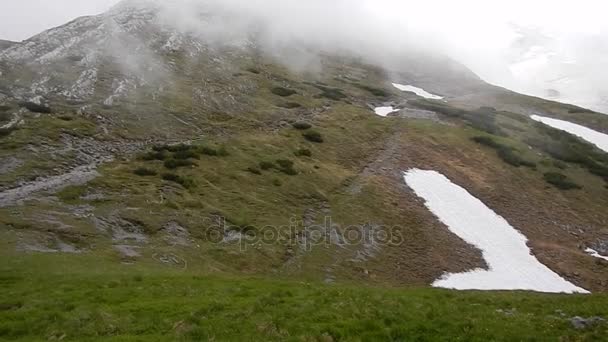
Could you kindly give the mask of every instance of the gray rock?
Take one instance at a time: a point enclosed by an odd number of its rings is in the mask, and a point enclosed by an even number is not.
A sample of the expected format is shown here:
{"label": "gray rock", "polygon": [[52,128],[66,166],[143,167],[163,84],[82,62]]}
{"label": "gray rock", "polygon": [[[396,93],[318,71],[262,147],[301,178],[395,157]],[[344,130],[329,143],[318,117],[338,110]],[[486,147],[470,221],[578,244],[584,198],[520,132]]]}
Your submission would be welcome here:
{"label": "gray rock", "polygon": [[585,318],[578,316],[571,318],[570,321],[572,325],[575,329],[586,329],[595,325],[598,324],[602,323],[606,321],[604,318],[600,317],[595,317]]}

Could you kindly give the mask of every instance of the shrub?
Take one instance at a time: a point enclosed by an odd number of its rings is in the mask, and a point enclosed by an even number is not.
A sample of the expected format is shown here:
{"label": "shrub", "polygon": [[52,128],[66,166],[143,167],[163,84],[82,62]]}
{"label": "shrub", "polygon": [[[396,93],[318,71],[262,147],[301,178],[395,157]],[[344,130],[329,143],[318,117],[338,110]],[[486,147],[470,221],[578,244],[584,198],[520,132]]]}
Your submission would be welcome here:
{"label": "shrub", "polygon": [[493,138],[486,136],[477,136],[470,139],[477,143],[482,145],[494,148],[498,148],[502,146],[500,143],[496,142]]}
{"label": "shrub", "polygon": [[276,162],[279,167],[282,168],[293,168],[294,164],[294,162],[290,160],[277,160]]}
{"label": "shrub", "polygon": [[291,125],[296,129],[301,130],[306,130],[312,128],[312,126],[310,123],[304,122],[296,122]]}
{"label": "shrub", "polygon": [[553,185],[559,189],[564,190],[581,189],[581,186],[573,182],[566,176],[560,173],[556,172],[549,172],[544,174],[544,178],[546,182]]}
{"label": "shrub", "polygon": [[51,108],[31,102],[20,102],[19,105],[20,106],[25,108],[32,112],[49,114],[52,113],[52,112]]}
{"label": "shrub", "polygon": [[271,92],[274,94],[283,97],[288,97],[297,93],[295,90],[285,88],[281,87],[276,87],[271,90]]}
{"label": "shrub", "polygon": [[536,164],[533,162],[527,160],[518,155],[516,150],[511,147],[503,145],[494,139],[490,137],[486,136],[478,136],[471,139],[480,144],[494,149],[497,151],[497,155],[504,161],[509,164],[516,167],[524,166],[534,168],[536,168]]}
{"label": "shrub", "polygon": [[184,160],[189,159],[200,159],[200,158],[199,154],[194,151],[190,150],[186,150],[182,151],[179,151],[174,153],[173,157],[176,159]]}
{"label": "shrub", "polygon": [[0,138],[9,136],[15,129],[16,128],[13,127],[9,128],[0,128]]}
{"label": "shrub", "polygon": [[224,157],[229,156],[229,153],[227,149],[223,146],[217,150],[217,156]]}
{"label": "shrub", "polygon": [[190,160],[173,159],[169,159],[164,162],[164,166],[169,169],[175,169],[181,167],[188,167],[197,165],[196,163]]}
{"label": "shrub", "polygon": [[60,115],[62,116],[58,116],[58,120],[59,119],[63,121],[73,121],[74,119],[74,117],[69,115]]}
{"label": "shrub", "polygon": [[308,131],[303,133],[303,137],[307,140],[316,143],[323,143],[324,141],[323,137],[322,136],[319,132],[315,131]]}
{"label": "shrub", "polygon": [[168,158],[169,156],[169,154],[165,151],[157,151],[153,152],[149,152],[143,155],[142,158],[144,160],[149,161],[158,160],[162,161]]}
{"label": "shrub", "polygon": [[269,170],[275,168],[275,164],[271,162],[265,161],[263,161],[259,163],[261,169],[267,171],[265,170]]}
{"label": "shrub", "polygon": [[134,170],[133,173],[139,176],[156,176],[157,174],[157,172],[153,170],[142,167],[141,167]]}
{"label": "shrub", "polygon": [[253,174],[259,175],[263,174],[262,173],[260,169],[256,167],[250,167],[246,170],[249,172]]}
{"label": "shrub", "polygon": [[312,152],[308,149],[300,149],[293,153],[297,156],[300,157],[304,156],[305,157],[312,157]]}
{"label": "shrub", "polygon": [[276,162],[279,167],[279,171],[288,175],[297,175],[297,171],[294,168],[294,162],[290,160],[277,160]]}
{"label": "shrub", "polygon": [[375,96],[380,97],[385,97],[389,96],[389,94],[386,90],[366,85],[355,83],[354,86],[360,89],[368,91],[370,93]]}
{"label": "shrub", "polygon": [[166,173],[162,175],[162,180],[173,182],[181,185],[185,188],[189,188],[193,186],[194,182],[190,179],[188,178],[182,177],[178,175],[170,173]]}
{"label": "shrub", "polygon": [[278,179],[274,179],[276,180],[273,180],[273,185],[278,187],[282,186],[282,182]]}
{"label": "shrub", "polygon": [[260,74],[260,70],[254,67],[250,67],[245,70],[247,71],[254,74]]}
{"label": "shrub", "polygon": [[209,147],[204,146],[200,148],[200,153],[204,155],[211,156],[218,156],[219,154],[217,150]]}
{"label": "shrub", "polygon": [[289,102],[281,104],[280,104],[277,106],[288,109],[293,109],[302,107],[302,105],[298,103],[294,102]]}
{"label": "shrub", "polygon": [[543,151],[554,158],[563,162],[574,163],[586,168],[591,173],[601,177],[608,181],[608,155],[593,145],[582,140],[575,136],[563,131],[539,123],[534,125],[543,135],[539,138],[533,138],[526,141],[530,145]]}
{"label": "shrub", "polygon": [[517,154],[515,150],[509,147],[501,146],[498,150],[497,154],[502,160],[511,165],[517,167],[524,166],[534,168],[536,168],[536,164],[532,162],[526,160]]}
{"label": "shrub", "polygon": [[347,98],[347,95],[344,94],[342,89],[336,88],[332,88],[324,86],[318,84],[314,86],[323,92],[318,97],[322,97],[337,101]]}

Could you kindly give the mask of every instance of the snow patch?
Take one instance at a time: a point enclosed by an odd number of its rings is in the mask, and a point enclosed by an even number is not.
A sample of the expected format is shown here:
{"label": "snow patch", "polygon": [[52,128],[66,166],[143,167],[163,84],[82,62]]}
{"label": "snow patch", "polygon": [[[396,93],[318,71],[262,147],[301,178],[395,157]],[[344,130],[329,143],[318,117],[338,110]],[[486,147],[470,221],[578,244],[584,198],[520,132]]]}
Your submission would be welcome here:
{"label": "snow patch", "polygon": [[588,254],[594,257],[606,260],[608,260],[608,257],[606,256],[600,255],[596,250],[589,248],[588,248],[584,251]]}
{"label": "snow patch", "polygon": [[376,107],[374,110],[375,114],[385,117],[389,114],[396,112],[400,111],[399,110],[392,107],[393,106],[388,106],[386,107]]}
{"label": "snow patch", "polygon": [[398,89],[402,91],[412,92],[419,96],[427,99],[431,99],[438,100],[443,99],[443,97],[436,95],[430,93],[421,88],[416,87],[411,85],[405,85],[394,83],[393,82],[393,86]]}
{"label": "snow patch", "polygon": [[595,145],[604,151],[608,152],[608,135],[599,132],[581,125],[575,124],[567,121],[561,120],[535,115],[530,117],[534,120],[557,129],[565,131],[581,138]]}
{"label": "snow patch", "polygon": [[456,235],[481,250],[490,269],[476,269],[468,272],[456,274],[446,274],[432,284],[435,287],[450,288],[462,290],[468,289],[491,290],[529,290],[543,292],[589,293],[587,291],[570,283],[541,263],[532,255],[526,244],[527,238],[514,228],[503,218],[495,213],[482,202],[438,172],[413,169],[404,173],[405,182],[417,195],[425,200],[427,208]]}

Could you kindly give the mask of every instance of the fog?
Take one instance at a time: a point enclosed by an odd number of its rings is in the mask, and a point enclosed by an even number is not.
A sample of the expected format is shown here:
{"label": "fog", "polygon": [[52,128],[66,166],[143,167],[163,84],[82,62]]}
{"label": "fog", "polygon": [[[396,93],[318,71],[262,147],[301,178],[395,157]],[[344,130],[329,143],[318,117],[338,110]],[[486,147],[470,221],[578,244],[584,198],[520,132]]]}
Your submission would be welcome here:
{"label": "fog", "polygon": [[[608,9],[608,4],[598,0],[560,1],[540,0],[531,1],[435,0],[416,1],[404,0],[153,0],[128,0],[132,3],[154,3],[163,9],[162,21],[183,31],[197,33],[211,41],[237,40],[255,31],[264,38],[264,46],[270,51],[279,51],[287,44],[298,43],[325,51],[354,51],[376,60],[395,53],[421,49],[447,55],[467,66],[488,82],[526,93],[579,104],[608,112],[608,22],[603,17]],[[23,0],[0,5],[0,39],[22,39],[33,32],[68,20],[66,16],[76,17],[81,14],[93,14],[109,8],[115,0],[61,0],[47,1]],[[302,69],[309,67],[310,56],[297,54],[292,61]],[[207,12],[223,13],[211,22],[201,22],[200,15]]]}

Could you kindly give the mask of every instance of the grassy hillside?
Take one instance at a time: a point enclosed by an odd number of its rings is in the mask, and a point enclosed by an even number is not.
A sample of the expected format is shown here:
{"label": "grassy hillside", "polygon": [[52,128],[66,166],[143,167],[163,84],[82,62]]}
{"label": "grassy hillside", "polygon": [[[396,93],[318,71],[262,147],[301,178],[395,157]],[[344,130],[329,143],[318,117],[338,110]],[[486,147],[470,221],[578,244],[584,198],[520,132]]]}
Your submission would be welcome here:
{"label": "grassy hillside", "polygon": [[448,336],[453,340],[484,341],[542,340],[599,341],[608,333],[608,324],[599,322],[577,330],[570,320],[577,316],[588,318],[605,315],[608,299],[606,295],[572,296],[520,293],[457,292],[419,288],[395,289],[363,286],[346,283],[330,285],[277,278],[257,278],[214,275],[189,270],[173,271],[146,264],[122,265],[107,262],[98,256],[41,255],[9,259],[5,253],[0,267],[2,290],[0,294],[0,336],[3,340],[124,341],[275,340],[335,341],[340,340],[366,341],[373,340],[442,340]]}

